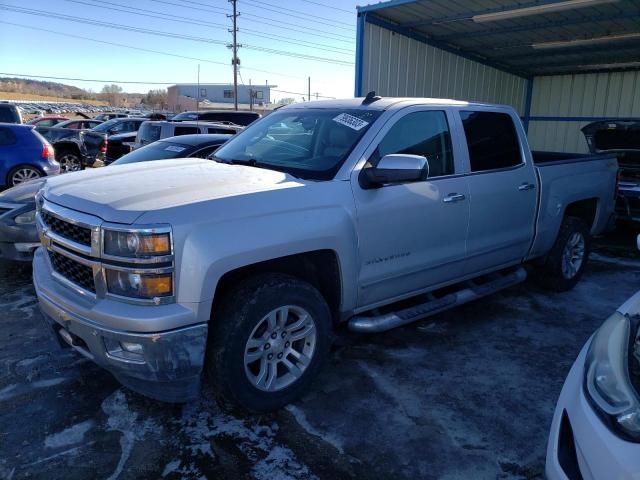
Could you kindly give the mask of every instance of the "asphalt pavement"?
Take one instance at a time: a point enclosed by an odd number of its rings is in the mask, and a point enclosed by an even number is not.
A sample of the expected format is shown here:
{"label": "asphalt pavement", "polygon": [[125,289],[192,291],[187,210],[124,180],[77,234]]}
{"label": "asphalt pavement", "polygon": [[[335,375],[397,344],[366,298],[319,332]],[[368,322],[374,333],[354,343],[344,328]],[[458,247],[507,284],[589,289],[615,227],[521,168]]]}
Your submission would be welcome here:
{"label": "asphalt pavement", "polygon": [[201,400],[185,405],[170,405],[149,400],[120,386],[112,376],[68,349],[60,349],[44,325],[31,284],[31,267],[0,264],[0,478],[83,479],[185,478],[328,479],[356,478],[365,479],[535,479],[543,477],[545,448],[554,405],[570,366],[588,337],[614,310],[637,290],[640,283],[640,259],[612,257],[610,249],[604,248],[594,257],[582,282],[572,291],[560,294],[543,291],[531,281],[412,325],[377,335],[342,334],[325,369],[310,392],[299,401],[276,414],[238,418],[220,411],[206,390]]}

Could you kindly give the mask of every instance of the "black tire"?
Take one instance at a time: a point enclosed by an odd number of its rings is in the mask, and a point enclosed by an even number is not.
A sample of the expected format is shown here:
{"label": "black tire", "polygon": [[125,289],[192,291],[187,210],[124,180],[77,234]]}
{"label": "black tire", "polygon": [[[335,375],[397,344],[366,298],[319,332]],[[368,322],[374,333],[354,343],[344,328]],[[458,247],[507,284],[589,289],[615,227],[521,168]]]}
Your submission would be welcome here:
{"label": "black tire", "polygon": [[[29,165],[21,165],[12,169],[7,175],[6,184],[10,187],[16,186],[24,181],[28,181],[40,178],[44,175],[42,171],[36,167]],[[20,181],[18,179],[22,171],[24,180]]]}
{"label": "black tire", "polygon": [[[537,279],[541,286],[547,289],[558,292],[566,291],[572,289],[578,282],[584,273],[589,256],[591,247],[591,240],[589,230],[584,221],[576,217],[567,216],[563,221],[557,238],[543,265],[537,270]],[[575,269],[575,273],[568,275],[565,268],[563,271],[563,257],[568,243],[570,239],[575,238],[574,235],[578,235],[582,237],[584,242],[584,249],[581,262],[579,268]]]}
{"label": "black tire", "polygon": [[59,164],[60,162],[61,169],[61,173],[66,173],[70,172],[79,171],[83,169],[82,161],[79,154],[73,150],[67,147],[68,148],[63,148],[56,152],[56,159]]}
{"label": "black tire", "polygon": [[[207,355],[207,375],[219,405],[226,410],[260,413],[276,410],[295,400],[309,388],[329,353],[331,342],[331,314],[328,305],[318,290],[311,285],[293,277],[281,274],[262,274],[239,283],[227,293],[214,313],[211,323]],[[289,385],[277,391],[263,391],[251,382],[245,368],[245,348],[251,335],[267,314],[283,306],[295,306],[304,309],[312,318],[315,325],[315,345],[310,361],[298,379]]]}

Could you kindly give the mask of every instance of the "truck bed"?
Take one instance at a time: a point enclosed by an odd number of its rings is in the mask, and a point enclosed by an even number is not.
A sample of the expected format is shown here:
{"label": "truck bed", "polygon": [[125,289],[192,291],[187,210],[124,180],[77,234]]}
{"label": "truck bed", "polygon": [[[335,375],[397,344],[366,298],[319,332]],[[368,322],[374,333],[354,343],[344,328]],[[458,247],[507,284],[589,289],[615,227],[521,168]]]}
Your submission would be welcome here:
{"label": "truck bed", "polygon": [[535,165],[543,167],[549,165],[555,165],[567,163],[573,163],[604,160],[615,158],[615,155],[603,154],[584,154],[559,152],[537,151],[532,151],[532,155]]}
{"label": "truck bed", "polygon": [[595,236],[605,230],[610,221],[609,215],[604,212],[613,211],[600,203],[609,201],[614,202],[613,194],[618,168],[616,154],[585,154],[533,151],[532,154],[540,187],[538,214],[535,236],[530,256],[535,257],[548,252],[556,238],[564,215],[561,205],[569,205],[575,202],[592,202],[595,209],[595,218],[592,225],[588,225]]}

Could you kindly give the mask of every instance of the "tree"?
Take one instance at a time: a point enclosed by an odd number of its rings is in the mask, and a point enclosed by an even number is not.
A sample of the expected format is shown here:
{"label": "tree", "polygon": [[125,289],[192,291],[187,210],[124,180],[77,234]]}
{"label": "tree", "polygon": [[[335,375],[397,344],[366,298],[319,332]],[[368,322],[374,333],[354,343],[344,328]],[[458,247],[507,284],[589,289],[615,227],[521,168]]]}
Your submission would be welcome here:
{"label": "tree", "polygon": [[107,101],[110,106],[117,106],[121,102],[123,90],[122,87],[115,84],[109,85],[104,85],[101,92],[103,100]]}
{"label": "tree", "polygon": [[277,103],[280,105],[287,105],[291,104],[295,102],[295,98],[291,97],[287,97],[280,99]]}
{"label": "tree", "polygon": [[142,103],[153,108],[157,108],[162,109],[166,108],[168,99],[167,92],[165,89],[158,89],[156,90],[150,90],[142,100]]}

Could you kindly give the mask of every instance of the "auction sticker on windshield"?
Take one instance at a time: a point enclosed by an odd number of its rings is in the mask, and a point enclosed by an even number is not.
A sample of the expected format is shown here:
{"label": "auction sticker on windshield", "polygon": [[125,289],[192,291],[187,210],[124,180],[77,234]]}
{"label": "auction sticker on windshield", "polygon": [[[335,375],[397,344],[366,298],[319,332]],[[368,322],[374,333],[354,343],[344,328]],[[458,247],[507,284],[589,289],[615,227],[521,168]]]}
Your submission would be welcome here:
{"label": "auction sticker on windshield", "polygon": [[369,123],[354,116],[344,113],[343,113],[332,119],[336,122],[353,129],[354,130],[358,131],[368,125]]}
{"label": "auction sticker on windshield", "polygon": [[185,147],[173,146],[172,144],[172,146],[168,146],[164,149],[167,151],[171,151],[174,152],[179,153],[185,150],[187,148]]}

